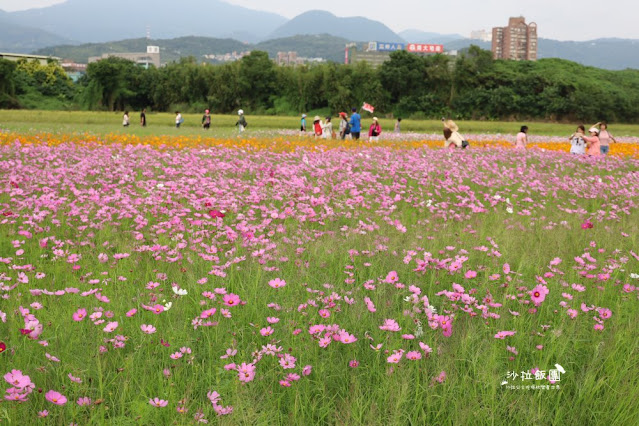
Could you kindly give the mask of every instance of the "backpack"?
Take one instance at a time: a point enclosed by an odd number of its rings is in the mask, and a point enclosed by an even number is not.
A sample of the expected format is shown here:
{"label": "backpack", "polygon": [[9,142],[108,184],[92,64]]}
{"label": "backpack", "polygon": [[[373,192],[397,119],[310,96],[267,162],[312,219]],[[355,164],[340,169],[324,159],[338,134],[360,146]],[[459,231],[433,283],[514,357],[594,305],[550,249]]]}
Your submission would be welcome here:
{"label": "backpack", "polygon": [[351,126],[349,122],[347,120],[346,123],[346,127],[344,129],[344,134],[347,135],[351,133]]}

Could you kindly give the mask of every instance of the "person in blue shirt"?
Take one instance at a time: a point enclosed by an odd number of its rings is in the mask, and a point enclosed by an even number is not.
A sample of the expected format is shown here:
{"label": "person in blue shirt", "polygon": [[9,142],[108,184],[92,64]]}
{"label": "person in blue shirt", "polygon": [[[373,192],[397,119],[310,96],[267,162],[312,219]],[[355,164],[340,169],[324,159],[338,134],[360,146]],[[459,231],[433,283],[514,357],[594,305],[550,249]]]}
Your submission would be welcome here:
{"label": "person in blue shirt", "polygon": [[351,129],[351,133],[352,139],[357,140],[360,138],[361,126],[361,116],[357,113],[357,109],[356,108],[352,108],[352,113],[350,121]]}
{"label": "person in blue shirt", "polygon": [[306,131],[306,119],[307,115],[306,114],[302,114],[301,120],[300,131],[303,133],[307,132]]}

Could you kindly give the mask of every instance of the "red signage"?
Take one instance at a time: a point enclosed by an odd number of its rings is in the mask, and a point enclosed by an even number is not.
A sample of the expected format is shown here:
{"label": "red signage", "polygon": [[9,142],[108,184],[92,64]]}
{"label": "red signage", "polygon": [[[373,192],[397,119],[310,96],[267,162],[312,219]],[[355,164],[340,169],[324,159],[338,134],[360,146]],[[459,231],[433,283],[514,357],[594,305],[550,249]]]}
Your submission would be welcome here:
{"label": "red signage", "polygon": [[444,49],[443,45],[437,44],[428,44],[410,43],[406,45],[406,50],[412,53],[443,53]]}

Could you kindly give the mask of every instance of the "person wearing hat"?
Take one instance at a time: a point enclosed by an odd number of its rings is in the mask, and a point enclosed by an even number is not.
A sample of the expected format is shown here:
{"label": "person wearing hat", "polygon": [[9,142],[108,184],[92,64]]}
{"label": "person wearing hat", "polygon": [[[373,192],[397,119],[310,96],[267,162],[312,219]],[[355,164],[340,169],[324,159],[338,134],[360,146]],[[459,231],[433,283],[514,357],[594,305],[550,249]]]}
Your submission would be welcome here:
{"label": "person wearing hat", "polygon": [[210,111],[207,109],[204,114],[202,118],[202,125],[203,129],[207,130],[209,129],[211,124],[211,120]]}
{"label": "person wearing hat", "polygon": [[301,121],[300,131],[302,132],[306,132],[306,119],[307,115],[306,114],[302,114]]}
{"label": "person wearing hat", "polygon": [[340,137],[343,141],[345,139],[348,134],[349,136],[351,132],[351,128],[349,123],[348,120],[347,114],[344,112],[340,112],[339,115],[340,119],[339,130]]}
{"label": "person wearing hat", "polygon": [[352,108],[352,113],[350,121],[352,139],[357,140],[360,138],[361,128],[361,118],[360,114],[357,113],[357,109],[356,108]]}
{"label": "person wearing hat", "polygon": [[323,127],[320,116],[315,116],[314,119],[314,134],[316,138],[322,137],[323,133]]}
{"label": "person wearing hat", "polygon": [[445,147],[451,149],[458,148],[462,148],[463,142],[463,137],[458,133],[459,128],[453,120],[447,119],[442,119],[443,125],[444,127],[443,132],[445,139]]}
{"label": "person wearing hat", "polygon": [[583,138],[587,144],[586,154],[590,156],[597,156],[601,155],[600,148],[600,141],[598,136],[599,134],[599,129],[593,126],[589,130],[590,136],[583,136]]}
{"label": "person wearing hat", "polygon": [[239,118],[237,122],[236,121],[236,126],[238,126],[238,130],[240,134],[241,133],[243,132],[247,126],[247,122],[244,116],[244,112],[241,108],[239,111],[238,109],[238,114]]}
{"label": "person wearing hat", "polygon": [[369,137],[369,141],[378,141],[379,139],[379,135],[382,133],[382,129],[377,117],[373,117],[373,121],[370,127],[369,126],[369,131],[368,135]]}

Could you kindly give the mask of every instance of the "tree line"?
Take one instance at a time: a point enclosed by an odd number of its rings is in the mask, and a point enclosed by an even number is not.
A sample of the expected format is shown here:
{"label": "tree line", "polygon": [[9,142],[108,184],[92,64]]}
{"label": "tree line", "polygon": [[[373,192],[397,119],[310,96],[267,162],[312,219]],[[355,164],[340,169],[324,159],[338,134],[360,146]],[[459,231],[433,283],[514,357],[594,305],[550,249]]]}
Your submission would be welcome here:
{"label": "tree line", "polygon": [[231,113],[241,108],[252,114],[291,115],[307,112],[337,112],[360,106],[364,102],[372,104],[380,115],[416,118],[436,118],[450,116],[459,119],[508,120],[596,121],[601,120],[633,123],[639,121],[639,70],[611,71],[584,66],[561,59],[544,59],[534,62],[493,60],[490,52],[473,46],[454,58],[444,55],[419,56],[400,51],[392,53],[389,60],[376,69],[365,63],[350,65],[328,63],[291,67],[280,67],[270,60],[266,52],[256,51],[238,61],[222,65],[199,64],[192,56],[162,67],[143,69],[127,59],[111,58],[89,64],[85,75],[76,83],[71,82],[58,63],[12,62],[0,59],[0,108],[16,108],[109,110],[139,110],[200,112],[207,108],[216,113]]}

